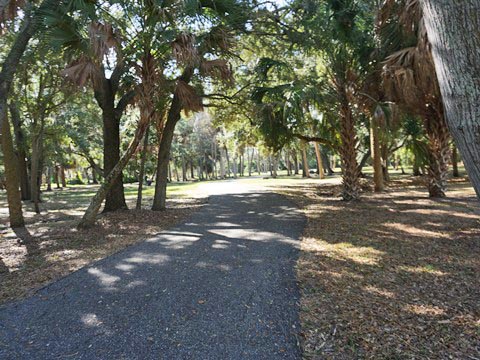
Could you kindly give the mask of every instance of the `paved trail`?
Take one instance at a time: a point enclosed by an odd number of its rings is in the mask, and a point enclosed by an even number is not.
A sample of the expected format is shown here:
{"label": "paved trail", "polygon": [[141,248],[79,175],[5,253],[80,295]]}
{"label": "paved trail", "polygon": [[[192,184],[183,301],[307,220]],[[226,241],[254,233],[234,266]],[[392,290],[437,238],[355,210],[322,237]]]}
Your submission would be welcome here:
{"label": "paved trail", "polygon": [[0,359],[299,359],[300,354],[295,333],[299,331],[298,314],[298,290],[295,282],[294,267],[298,252],[298,240],[304,225],[304,219],[286,199],[276,194],[252,191],[234,194],[235,184],[230,184],[223,195],[211,197],[208,205],[183,224],[168,230],[68,276],[39,291],[35,296],[0,308]]}

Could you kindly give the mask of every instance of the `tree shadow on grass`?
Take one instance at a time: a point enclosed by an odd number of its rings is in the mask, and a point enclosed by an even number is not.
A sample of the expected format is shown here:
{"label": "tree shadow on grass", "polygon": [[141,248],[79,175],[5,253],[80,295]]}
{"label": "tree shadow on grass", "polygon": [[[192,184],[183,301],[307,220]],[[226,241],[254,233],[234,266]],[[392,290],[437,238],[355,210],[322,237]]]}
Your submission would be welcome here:
{"label": "tree shadow on grass", "polygon": [[302,256],[299,265],[299,277],[303,291],[302,307],[306,310],[301,314],[307,337],[305,347],[309,355],[324,358],[354,358],[363,357],[386,358],[426,358],[430,359],[467,358],[480,352],[480,334],[478,330],[480,283],[479,273],[480,269],[480,209],[473,194],[457,192],[453,198],[437,200],[424,197],[418,188],[406,192],[399,188],[385,194],[366,194],[361,202],[347,203],[328,196],[311,199],[307,206],[309,225],[306,230]]}

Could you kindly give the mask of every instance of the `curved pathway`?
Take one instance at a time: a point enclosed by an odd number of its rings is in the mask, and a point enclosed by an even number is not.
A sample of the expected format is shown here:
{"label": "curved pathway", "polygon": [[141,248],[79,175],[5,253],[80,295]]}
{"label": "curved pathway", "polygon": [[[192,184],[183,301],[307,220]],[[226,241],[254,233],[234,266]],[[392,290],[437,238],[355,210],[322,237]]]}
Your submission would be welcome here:
{"label": "curved pathway", "polygon": [[[300,355],[296,334],[299,330],[298,315],[298,291],[295,280],[294,267],[298,252],[298,241],[304,226],[304,219],[284,197],[272,193],[253,191],[236,194],[228,193],[210,197],[209,203],[186,222],[72,274],[46,287],[27,299],[0,307],[0,359],[299,359]],[[230,191],[236,186],[230,183]]]}

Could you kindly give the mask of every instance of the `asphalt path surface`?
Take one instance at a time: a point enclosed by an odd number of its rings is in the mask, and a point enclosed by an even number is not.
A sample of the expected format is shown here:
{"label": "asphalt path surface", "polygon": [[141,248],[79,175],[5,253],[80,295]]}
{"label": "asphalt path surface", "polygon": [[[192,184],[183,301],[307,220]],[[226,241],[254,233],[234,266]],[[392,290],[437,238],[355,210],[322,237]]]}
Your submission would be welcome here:
{"label": "asphalt path surface", "polygon": [[211,196],[208,204],[182,224],[154,236],[59,280],[40,290],[32,297],[0,307],[0,359],[300,359],[301,355],[298,343],[299,326],[298,311],[299,292],[295,280],[294,266],[298,255],[299,238],[306,222],[291,202],[279,195],[252,189],[237,194],[235,183],[229,183],[222,195]]}

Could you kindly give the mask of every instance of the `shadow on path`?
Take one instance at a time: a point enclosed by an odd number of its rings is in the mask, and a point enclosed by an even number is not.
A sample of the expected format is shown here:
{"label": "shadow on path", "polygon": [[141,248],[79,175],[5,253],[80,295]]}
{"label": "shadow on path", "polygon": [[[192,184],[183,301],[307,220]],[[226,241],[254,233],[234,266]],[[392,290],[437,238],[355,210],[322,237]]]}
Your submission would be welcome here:
{"label": "shadow on path", "polygon": [[290,359],[301,358],[295,334],[299,330],[298,313],[298,291],[295,280],[294,267],[298,254],[298,241],[304,226],[304,219],[287,199],[275,194],[263,193],[211,196],[209,205],[195,214],[184,224],[168,230],[68,276],[39,291],[35,296],[0,308],[0,359],[56,358],[99,359]]}

